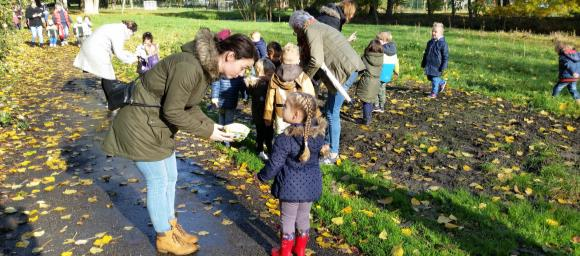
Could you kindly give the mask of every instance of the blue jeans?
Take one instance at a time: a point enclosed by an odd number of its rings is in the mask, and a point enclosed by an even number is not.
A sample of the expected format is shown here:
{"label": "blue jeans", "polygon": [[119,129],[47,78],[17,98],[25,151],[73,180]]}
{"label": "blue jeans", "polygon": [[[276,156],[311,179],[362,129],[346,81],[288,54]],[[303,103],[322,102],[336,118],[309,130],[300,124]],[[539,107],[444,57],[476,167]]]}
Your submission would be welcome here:
{"label": "blue jeans", "polygon": [[43,44],[44,40],[42,31],[43,29],[42,25],[37,27],[30,27],[30,28],[32,35],[32,39],[31,41],[33,44],[37,41],[34,39],[38,39],[38,43],[41,44]]}
{"label": "blue jeans", "polygon": [[51,45],[56,45],[57,41],[57,38],[56,37],[53,37],[49,38],[49,41]]}
{"label": "blue jeans", "polygon": [[[340,93],[336,92],[334,93],[329,93],[325,106],[325,114],[329,124],[329,127],[327,131],[325,140],[330,146],[331,153],[339,153],[339,148],[341,127],[340,120],[340,110],[345,99]],[[358,71],[354,71],[356,72],[351,73],[349,77],[346,81],[343,86],[347,91],[351,87],[358,77]]]}
{"label": "blue jeans", "polygon": [[570,93],[575,100],[580,99],[580,93],[577,91],[576,82],[558,82],[554,87],[552,96],[558,96],[564,87],[567,87]]}
{"label": "blue jeans", "polygon": [[159,161],[147,162],[143,162],[139,161],[135,162],[137,167],[144,177],[145,177],[147,189],[147,209],[155,230],[158,233],[162,233],[171,230],[171,227],[169,223],[170,220],[175,218],[175,213],[174,208],[177,177],[178,176],[175,153],[172,154],[172,155],[165,159]]}
{"label": "blue jeans", "polygon": [[220,125],[226,125],[230,124],[234,122],[235,111],[237,110],[233,109],[226,109],[220,108],[219,111],[219,119],[218,121]]}
{"label": "blue jeans", "polygon": [[441,77],[435,76],[428,76],[428,78],[432,83],[432,89],[431,93],[437,95],[439,92],[440,87],[444,82],[445,84],[445,79],[444,81]]}

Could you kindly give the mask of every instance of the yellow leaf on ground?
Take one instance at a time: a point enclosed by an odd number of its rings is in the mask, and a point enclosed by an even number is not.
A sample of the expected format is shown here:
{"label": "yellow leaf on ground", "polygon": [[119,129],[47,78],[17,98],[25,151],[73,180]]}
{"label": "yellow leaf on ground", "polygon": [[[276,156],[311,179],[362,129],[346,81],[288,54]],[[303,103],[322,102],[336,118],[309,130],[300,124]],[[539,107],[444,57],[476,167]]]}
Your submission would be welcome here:
{"label": "yellow leaf on ground", "polygon": [[487,204],[483,203],[480,203],[478,207],[479,209],[483,209],[487,207]]}
{"label": "yellow leaf on ground", "polygon": [[427,152],[430,154],[431,154],[437,151],[438,149],[438,147],[436,146],[432,146],[428,148]]}
{"label": "yellow leaf on ground", "polygon": [[558,221],[551,219],[546,219],[546,223],[551,226],[556,227],[560,225]]}
{"label": "yellow leaf on ground", "polygon": [[205,236],[209,234],[209,232],[207,231],[199,231],[197,234],[200,236]]}
{"label": "yellow leaf on ground", "polygon": [[103,237],[96,240],[95,241],[93,244],[95,246],[103,247],[105,245],[109,244],[112,240],[112,236],[108,235],[104,235]]}
{"label": "yellow leaf on ground", "polygon": [[344,208],[341,210],[342,213],[349,214],[352,212],[352,208],[353,207],[349,206]]}
{"label": "yellow leaf on ground", "polygon": [[450,223],[445,223],[445,228],[452,229],[458,228],[460,226]]}
{"label": "yellow leaf on ground", "polygon": [[504,138],[507,143],[513,143],[515,138],[512,136],[505,136],[505,138]]}
{"label": "yellow leaf on ground", "polygon": [[570,125],[567,125],[566,127],[567,131],[572,132],[573,132],[577,129],[576,128]]}
{"label": "yellow leaf on ground", "polygon": [[415,198],[413,198],[411,199],[411,203],[413,206],[417,206],[421,205],[421,202]]}
{"label": "yellow leaf on ground", "polygon": [[391,251],[391,255],[394,256],[403,256],[404,254],[404,250],[402,246],[403,245],[398,245],[394,247],[393,247]]}
{"label": "yellow leaf on ground", "polygon": [[66,251],[68,252],[63,252],[59,255],[62,256],[72,256],[73,255],[72,251]]}
{"label": "yellow leaf on ground", "polygon": [[388,234],[387,234],[386,230],[383,229],[380,233],[378,237],[380,238],[378,239],[385,240],[388,238]]}
{"label": "yellow leaf on ground", "polygon": [[412,230],[409,228],[405,228],[401,229],[402,234],[406,236],[411,236],[412,234]]}
{"label": "yellow leaf on ground", "polygon": [[464,165],[463,168],[464,171],[471,171],[472,169],[470,166],[466,165]]}
{"label": "yellow leaf on ground", "polygon": [[233,224],[233,221],[230,220],[226,218],[227,219],[223,219],[221,224],[224,225],[229,225]]}
{"label": "yellow leaf on ground", "polygon": [[91,247],[89,251],[92,254],[96,254],[100,253],[104,251],[102,248],[95,247]]}
{"label": "yellow leaf on ground", "polygon": [[527,195],[529,196],[532,195],[533,191],[533,189],[528,187],[525,189],[526,196]]}
{"label": "yellow leaf on ground", "polygon": [[336,217],[331,219],[332,223],[337,224],[335,225],[340,225],[344,224],[344,222],[343,217]]}
{"label": "yellow leaf on ground", "polygon": [[373,217],[374,215],[375,214],[371,211],[367,210],[361,210],[359,211],[365,214],[369,217]]}
{"label": "yellow leaf on ground", "polygon": [[53,190],[54,190],[55,187],[51,185],[52,186],[48,186],[44,188],[44,191],[49,192]]}
{"label": "yellow leaf on ground", "polygon": [[27,246],[31,243],[27,240],[22,240],[24,241],[20,241],[16,243],[16,247],[20,248],[24,248],[29,247]]}
{"label": "yellow leaf on ground", "polygon": [[362,158],[363,154],[359,152],[358,152],[354,154],[354,157],[357,158]]}
{"label": "yellow leaf on ground", "polygon": [[61,194],[67,195],[71,195],[77,193],[77,190],[71,189],[67,189]]}

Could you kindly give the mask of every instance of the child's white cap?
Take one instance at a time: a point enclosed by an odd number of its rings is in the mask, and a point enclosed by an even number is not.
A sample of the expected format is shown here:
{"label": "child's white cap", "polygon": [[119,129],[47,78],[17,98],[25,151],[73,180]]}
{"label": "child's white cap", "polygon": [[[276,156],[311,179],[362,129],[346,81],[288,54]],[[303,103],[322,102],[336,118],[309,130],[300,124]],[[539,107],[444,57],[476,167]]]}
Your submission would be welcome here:
{"label": "child's white cap", "polygon": [[48,25],[54,25],[53,21],[51,19],[48,21]]}
{"label": "child's white cap", "polygon": [[80,16],[78,16],[77,19],[77,23],[82,23],[83,22],[83,18]]}

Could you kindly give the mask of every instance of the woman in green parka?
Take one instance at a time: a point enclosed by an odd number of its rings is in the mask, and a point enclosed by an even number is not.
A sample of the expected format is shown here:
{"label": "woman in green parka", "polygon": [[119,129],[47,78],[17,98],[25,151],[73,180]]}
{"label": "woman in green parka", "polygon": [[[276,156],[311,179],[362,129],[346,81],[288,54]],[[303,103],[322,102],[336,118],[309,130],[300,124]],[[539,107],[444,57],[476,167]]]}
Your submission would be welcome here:
{"label": "woman in green parka", "polygon": [[383,49],[380,41],[375,39],[371,41],[365,50],[362,60],[365,65],[366,69],[362,74],[361,77],[357,83],[357,89],[356,93],[357,95],[363,103],[363,123],[370,126],[373,107],[379,93],[379,86],[381,86],[380,79],[383,61]]}
{"label": "woman in green parka", "polygon": [[133,95],[135,102],[147,105],[160,105],[160,108],[129,105],[119,110],[103,143],[103,150],[109,155],[123,157],[135,161],[137,167],[144,176],[147,184],[147,208],[157,235],[156,244],[158,252],[180,255],[190,254],[198,250],[197,237],[188,233],[177,223],[174,207],[177,172],[175,153],[175,135],[179,130],[216,141],[231,141],[233,137],[222,131],[222,126],[216,124],[203,113],[199,105],[207,90],[208,85],[220,75],[233,78],[243,75],[245,70],[252,66],[257,57],[254,45],[247,36],[236,34],[220,41],[207,29],[201,28],[194,39],[181,47],[182,52],[173,54],[163,59],[137,82]]}

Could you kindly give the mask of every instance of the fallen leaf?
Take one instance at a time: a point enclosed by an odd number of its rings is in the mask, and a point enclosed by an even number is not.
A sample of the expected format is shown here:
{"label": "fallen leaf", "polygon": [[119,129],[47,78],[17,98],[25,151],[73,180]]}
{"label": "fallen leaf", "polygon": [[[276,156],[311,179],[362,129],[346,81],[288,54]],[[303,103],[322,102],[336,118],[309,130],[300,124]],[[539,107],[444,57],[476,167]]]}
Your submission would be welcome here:
{"label": "fallen leaf", "polygon": [[76,245],[83,245],[88,243],[88,240],[77,240],[73,243]]}
{"label": "fallen leaf", "polygon": [[34,254],[38,254],[42,252],[44,249],[43,247],[36,247],[32,249],[32,253]]}
{"label": "fallen leaf", "polygon": [[527,195],[529,196],[532,195],[533,191],[533,189],[528,187],[525,189],[526,196]]}
{"label": "fallen leaf", "polygon": [[352,212],[352,208],[353,207],[349,206],[344,208],[341,210],[342,213],[349,214]]}
{"label": "fallen leaf", "polygon": [[217,216],[221,215],[222,211],[223,210],[219,210],[212,213],[213,216]]}
{"label": "fallen leaf", "polygon": [[556,227],[560,225],[558,221],[551,219],[546,219],[546,223],[551,226]]}
{"label": "fallen leaf", "polygon": [[437,151],[438,149],[438,147],[436,146],[432,146],[428,148],[427,152],[430,154],[431,154]]}
{"label": "fallen leaf", "polygon": [[94,197],[89,197],[88,200],[89,203],[93,203],[97,202],[97,196],[92,196]]}
{"label": "fallen leaf", "polygon": [[452,221],[451,219],[445,216],[441,215],[440,215],[437,220],[437,222],[441,224],[444,223],[448,223]]}
{"label": "fallen leaf", "polygon": [[463,168],[464,171],[471,171],[472,169],[470,166],[466,165],[464,165]]}
{"label": "fallen leaf", "polygon": [[65,251],[67,252],[63,252],[59,255],[62,256],[72,256],[73,255],[72,251]]}
{"label": "fallen leaf", "polygon": [[387,234],[386,230],[383,229],[380,233],[378,237],[380,238],[378,239],[385,240],[388,238],[388,234]]}
{"label": "fallen leaf", "polygon": [[458,228],[460,226],[450,223],[445,223],[445,228],[452,229]]}
{"label": "fallen leaf", "polygon": [[401,229],[402,234],[406,236],[411,236],[412,234],[412,230],[409,228],[405,228]]}
{"label": "fallen leaf", "polygon": [[45,231],[43,230],[39,231],[37,231],[33,233],[33,236],[37,238],[43,236],[45,233]]}
{"label": "fallen leaf", "polygon": [[131,226],[125,226],[123,229],[126,231],[130,231],[135,227]]}
{"label": "fallen leaf", "polygon": [[71,189],[67,189],[61,194],[67,195],[71,195],[77,193],[77,190]]}
{"label": "fallen leaf", "polygon": [[104,251],[102,248],[95,247],[91,247],[89,251],[92,254],[98,254]]}
{"label": "fallen leaf", "polygon": [[393,202],[393,198],[392,197],[388,197],[386,198],[377,200],[378,203],[380,204],[387,205],[392,203]]}
{"label": "fallen leaf", "polygon": [[29,247],[27,246],[31,243],[27,240],[24,240],[20,241],[16,243],[16,247],[20,248],[24,248]]}
{"label": "fallen leaf", "polygon": [[344,224],[344,222],[343,217],[336,217],[331,219],[332,223],[334,223],[336,225],[340,225]]}
{"label": "fallen leaf", "polygon": [[209,234],[209,232],[207,231],[199,231],[197,234],[200,236],[205,236]]}
{"label": "fallen leaf", "polygon": [[420,206],[421,204],[421,202],[415,198],[413,197],[411,200],[411,204],[414,206]]}
{"label": "fallen leaf", "polygon": [[404,254],[404,250],[402,246],[403,245],[398,245],[394,247],[393,247],[391,251],[391,255],[394,256],[403,256]]}
{"label": "fallen leaf", "polygon": [[233,221],[230,220],[226,218],[224,219],[223,219],[221,224],[224,225],[229,225],[233,224]]}
{"label": "fallen leaf", "polygon": [[94,246],[103,247],[105,245],[106,245],[112,241],[112,236],[108,235],[104,235],[103,237],[96,240],[95,241],[93,244]]}

